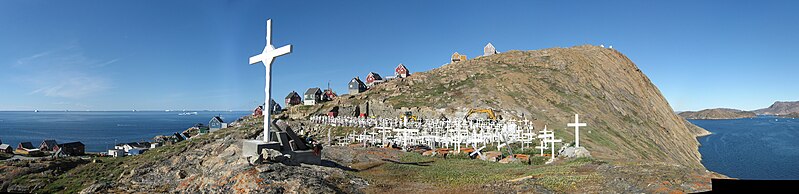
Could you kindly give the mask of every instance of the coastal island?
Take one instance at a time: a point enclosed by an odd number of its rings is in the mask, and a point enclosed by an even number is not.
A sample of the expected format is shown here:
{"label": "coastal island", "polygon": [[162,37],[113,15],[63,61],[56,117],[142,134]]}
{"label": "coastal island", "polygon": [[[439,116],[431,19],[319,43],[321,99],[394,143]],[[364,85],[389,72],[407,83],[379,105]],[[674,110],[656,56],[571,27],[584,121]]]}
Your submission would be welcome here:
{"label": "coastal island", "polygon": [[754,112],[735,109],[725,108],[716,108],[714,109],[706,109],[699,111],[692,111],[680,112],[678,115],[686,119],[706,120],[729,119],[752,118],[758,117]]}

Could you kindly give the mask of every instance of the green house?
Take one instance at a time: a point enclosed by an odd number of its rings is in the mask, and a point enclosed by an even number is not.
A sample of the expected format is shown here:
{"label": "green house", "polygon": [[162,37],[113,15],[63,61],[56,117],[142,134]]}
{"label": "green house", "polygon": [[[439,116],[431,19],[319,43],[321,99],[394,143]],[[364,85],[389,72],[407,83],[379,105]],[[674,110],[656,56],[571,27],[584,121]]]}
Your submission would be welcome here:
{"label": "green house", "polygon": [[196,128],[197,128],[199,134],[206,134],[210,132],[210,131],[209,127],[202,124],[203,123],[199,123],[194,126]]}

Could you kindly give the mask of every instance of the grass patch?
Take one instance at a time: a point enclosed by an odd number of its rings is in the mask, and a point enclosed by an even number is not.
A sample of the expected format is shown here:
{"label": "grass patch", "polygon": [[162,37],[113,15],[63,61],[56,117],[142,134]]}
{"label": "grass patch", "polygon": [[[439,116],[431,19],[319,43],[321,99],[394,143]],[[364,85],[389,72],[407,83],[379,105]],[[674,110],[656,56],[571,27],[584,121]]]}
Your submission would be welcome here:
{"label": "grass patch", "polygon": [[[454,154],[445,159],[437,157],[429,157],[414,153],[405,153],[400,158],[400,162],[413,163],[421,163],[432,161],[428,166],[418,165],[388,163],[376,169],[354,173],[380,185],[380,182],[406,181],[429,184],[437,186],[454,187],[487,184],[506,181],[527,176],[535,177],[535,183],[552,190],[560,192],[574,190],[576,186],[582,184],[586,181],[594,181],[601,180],[599,175],[594,172],[577,172],[576,169],[588,164],[603,163],[590,158],[579,158],[555,164],[545,165],[529,165],[516,163],[506,164],[469,159],[465,154]],[[532,159],[534,163],[542,164],[548,157],[533,156]]]}
{"label": "grass patch", "polygon": [[94,183],[102,182],[109,183],[114,182],[122,174],[125,169],[120,167],[125,158],[97,158],[101,163],[92,163],[79,166],[68,172],[55,177],[55,179],[44,187],[36,190],[36,193],[76,193],[82,190],[84,187]]}

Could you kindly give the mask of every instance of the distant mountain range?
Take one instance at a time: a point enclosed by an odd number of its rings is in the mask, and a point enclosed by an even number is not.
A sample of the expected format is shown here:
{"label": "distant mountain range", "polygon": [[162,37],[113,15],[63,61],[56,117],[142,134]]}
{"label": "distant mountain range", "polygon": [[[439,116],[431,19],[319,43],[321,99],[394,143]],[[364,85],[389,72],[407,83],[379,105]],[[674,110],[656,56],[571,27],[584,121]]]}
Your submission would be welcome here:
{"label": "distant mountain range", "polygon": [[756,115],[772,115],[786,117],[799,118],[799,101],[777,101],[767,108],[764,108],[751,111],[746,111],[734,109],[724,108],[705,109],[700,111],[691,111],[675,112],[680,116],[686,119],[728,119],[749,118],[756,117]]}
{"label": "distant mountain range", "polygon": [[678,115],[686,119],[728,119],[749,118],[753,118],[757,116],[756,113],[749,111],[744,111],[735,109],[723,108],[718,108],[714,109],[707,109],[699,111],[687,111],[678,113]]}
{"label": "distant mountain range", "polygon": [[778,101],[773,104],[767,108],[760,109],[752,111],[759,115],[786,115],[792,113],[799,113],[799,101]]}

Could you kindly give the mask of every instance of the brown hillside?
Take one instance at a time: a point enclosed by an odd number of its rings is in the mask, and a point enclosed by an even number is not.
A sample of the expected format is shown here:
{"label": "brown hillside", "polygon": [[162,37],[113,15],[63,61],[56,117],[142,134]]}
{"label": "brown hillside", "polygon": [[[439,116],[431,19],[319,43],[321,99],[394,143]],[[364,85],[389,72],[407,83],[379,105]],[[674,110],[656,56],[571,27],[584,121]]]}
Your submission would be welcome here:
{"label": "brown hillside", "polygon": [[[339,105],[344,116],[357,105],[364,111],[367,103],[371,116],[396,117],[403,111],[410,110],[423,118],[462,117],[469,108],[491,108],[499,111],[504,118],[532,118],[540,129],[544,124],[557,131],[556,135],[569,142],[573,141],[573,129],[566,129],[566,123],[572,121],[575,113],[581,114],[581,119],[588,123],[588,128],[582,129],[581,144],[589,149],[596,158],[612,160],[649,160],[678,163],[683,165],[702,168],[696,135],[708,133],[676,115],[660,92],[631,60],[616,50],[592,46],[579,46],[568,48],[556,48],[528,51],[511,51],[486,57],[481,57],[445,66],[426,72],[419,72],[405,79],[393,80],[377,86],[362,94],[342,96],[339,101],[315,107],[303,107],[323,114],[331,106]],[[296,118],[306,115],[292,115]]]}

